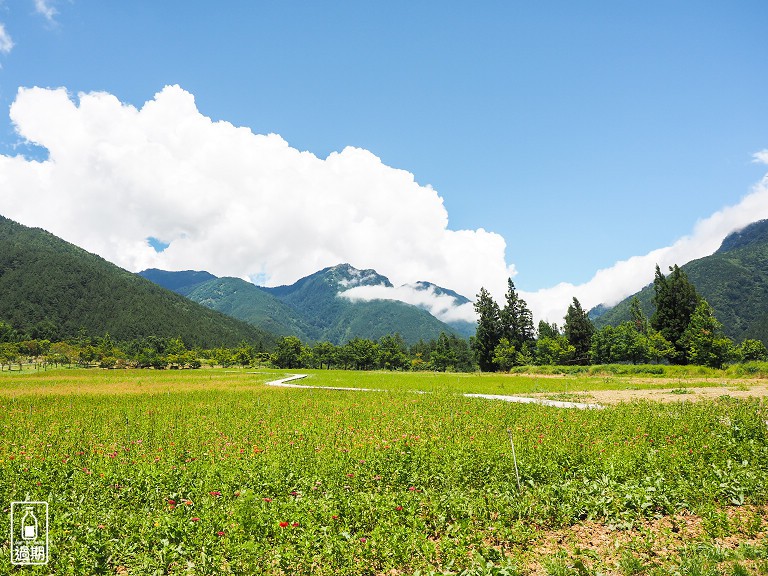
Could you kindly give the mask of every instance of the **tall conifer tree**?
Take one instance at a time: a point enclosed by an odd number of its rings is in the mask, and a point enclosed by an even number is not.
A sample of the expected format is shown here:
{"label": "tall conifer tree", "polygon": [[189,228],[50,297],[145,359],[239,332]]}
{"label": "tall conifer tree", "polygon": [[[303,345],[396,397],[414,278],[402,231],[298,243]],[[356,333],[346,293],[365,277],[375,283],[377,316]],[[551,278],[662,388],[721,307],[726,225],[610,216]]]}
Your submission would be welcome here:
{"label": "tall conifer tree", "polygon": [[500,309],[487,290],[481,288],[474,306],[478,321],[476,333],[472,340],[472,346],[481,371],[493,371],[497,369],[494,359],[494,351],[502,336],[500,316]]}

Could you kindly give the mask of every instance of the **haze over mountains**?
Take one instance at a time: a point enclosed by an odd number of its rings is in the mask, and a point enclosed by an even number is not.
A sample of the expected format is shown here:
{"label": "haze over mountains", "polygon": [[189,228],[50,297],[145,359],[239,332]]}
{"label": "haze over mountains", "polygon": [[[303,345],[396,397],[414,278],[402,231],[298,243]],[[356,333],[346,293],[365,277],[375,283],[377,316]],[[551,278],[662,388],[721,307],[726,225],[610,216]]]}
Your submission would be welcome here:
{"label": "haze over mountains", "polygon": [[[360,270],[348,264],[340,264],[317,272],[290,285],[269,288],[260,287],[238,278],[218,278],[206,272],[191,271],[171,272],[154,269],[144,270],[140,275],[212,309],[219,311],[279,335],[292,335],[311,342],[327,340],[337,345],[355,337],[375,339],[397,332],[409,343],[437,338],[441,332],[457,334],[466,337],[474,333],[475,324],[459,319],[444,324],[423,308],[391,299],[363,300],[347,296],[356,289],[366,287],[394,288],[389,279],[370,269]],[[455,306],[471,304],[469,299],[424,281],[408,288],[414,291],[426,291],[451,300]]]}

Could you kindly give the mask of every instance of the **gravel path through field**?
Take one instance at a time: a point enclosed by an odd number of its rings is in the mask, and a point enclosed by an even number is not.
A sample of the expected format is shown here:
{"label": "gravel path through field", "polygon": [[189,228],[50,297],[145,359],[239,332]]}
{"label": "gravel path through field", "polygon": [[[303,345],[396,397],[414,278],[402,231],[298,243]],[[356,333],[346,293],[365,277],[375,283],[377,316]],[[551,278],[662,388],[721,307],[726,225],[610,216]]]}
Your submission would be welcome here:
{"label": "gravel path through field", "polygon": [[[601,409],[604,407],[598,404],[574,402],[559,401],[538,397],[525,397],[504,395],[478,394],[466,393],[462,396],[470,398],[478,398],[518,403],[532,403],[561,408],[590,409]],[[384,389],[355,388],[351,387],[334,387],[293,384],[293,381],[305,378],[309,375],[303,374],[297,374],[278,380],[267,382],[266,385],[277,387],[347,391],[384,392]],[[422,391],[414,391],[421,394],[426,393]]]}

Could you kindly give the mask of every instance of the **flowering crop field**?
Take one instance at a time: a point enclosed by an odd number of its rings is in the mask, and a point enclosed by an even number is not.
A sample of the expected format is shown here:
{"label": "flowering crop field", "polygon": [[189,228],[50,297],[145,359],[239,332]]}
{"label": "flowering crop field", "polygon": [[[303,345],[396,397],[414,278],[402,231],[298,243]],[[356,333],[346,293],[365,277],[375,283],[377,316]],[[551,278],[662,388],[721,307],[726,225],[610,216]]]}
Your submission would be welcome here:
{"label": "flowering crop field", "polygon": [[[758,399],[668,403],[632,402],[595,410],[569,410],[466,398],[455,392],[509,393],[534,385],[522,375],[499,377],[338,372],[313,372],[312,385],[380,387],[385,393],[267,387],[264,383],[284,376],[282,372],[58,370],[0,376],[0,497],[5,511],[0,528],[7,535],[10,501],[48,501],[50,513],[50,560],[47,566],[22,570],[44,574],[550,574],[729,573],[768,573],[768,427],[768,405]],[[618,544],[591,554],[586,541],[542,547],[550,536],[588,527],[611,531]],[[700,520],[701,532],[665,555],[652,548],[656,539],[674,538],[678,523],[663,533],[658,521],[683,518]],[[7,540],[0,550],[0,573],[14,573]],[[552,379],[552,390],[562,392],[563,381]],[[536,389],[548,387],[547,379],[538,379]],[[595,387],[605,386],[605,378],[594,378]]]}

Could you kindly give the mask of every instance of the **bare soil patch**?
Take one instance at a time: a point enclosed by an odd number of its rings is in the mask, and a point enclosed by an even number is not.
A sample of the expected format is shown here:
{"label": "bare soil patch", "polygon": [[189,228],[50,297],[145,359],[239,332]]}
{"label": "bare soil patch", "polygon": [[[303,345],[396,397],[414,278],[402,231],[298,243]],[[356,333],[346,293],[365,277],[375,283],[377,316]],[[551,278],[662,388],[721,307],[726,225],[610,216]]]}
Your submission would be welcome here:
{"label": "bare soil patch", "polygon": [[[711,560],[720,573],[732,573],[733,562],[739,562],[748,574],[766,573],[766,562],[758,565],[751,561],[745,551],[751,548],[763,550],[768,546],[768,506],[742,506],[723,509],[715,519],[684,513],[634,523],[631,529],[621,529],[597,522],[585,522],[558,530],[545,532],[522,553],[525,565],[524,572],[533,576],[544,576],[552,573],[554,564],[581,574],[584,570],[605,575],[643,573],[660,568],[674,573],[685,560],[705,557]],[[708,549],[718,554],[705,554]]]}
{"label": "bare soil patch", "polygon": [[[658,380],[654,379],[638,379],[626,380],[622,379],[622,385],[631,387],[632,383],[659,383],[659,388],[646,389],[593,390],[586,392],[580,392],[572,394],[574,400],[584,402],[595,402],[601,404],[614,404],[639,400],[647,400],[665,402],[696,401],[706,399],[714,399],[724,396],[743,399],[752,398],[768,398],[768,383],[763,380],[747,380],[707,382],[707,386],[691,386],[677,379]],[[555,398],[557,396],[550,393],[534,393],[526,396]]]}

